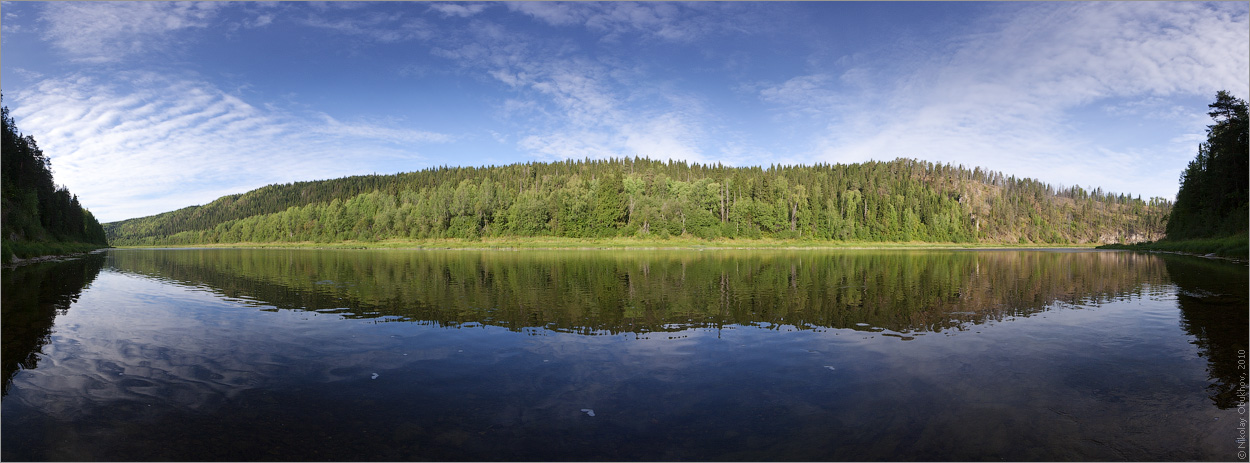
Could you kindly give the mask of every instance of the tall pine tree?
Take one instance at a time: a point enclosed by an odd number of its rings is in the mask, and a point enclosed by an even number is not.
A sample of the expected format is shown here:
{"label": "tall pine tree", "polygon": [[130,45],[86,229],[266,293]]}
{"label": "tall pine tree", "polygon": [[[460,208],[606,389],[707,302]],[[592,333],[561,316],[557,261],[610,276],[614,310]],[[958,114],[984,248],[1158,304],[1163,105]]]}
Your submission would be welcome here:
{"label": "tall pine tree", "polygon": [[[76,195],[54,183],[50,161],[41,150],[33,137],[19,132],[7,107],[0,106],[0,185],[0,238],[3,242],[3,258],[7,260],[13,252],[11,245],[25,243],[50,243],[73,242],[107,246],[107,239],[103,228],[88,211],[82,208]],[[24,249],[35,249],[25,245]]]}
{"label": "tall pine tree", "polygon": [[1181,185],[1166,230],[1168,240],[1226,236],[1247,233],[1248,177],[1248,160],[1250,149],[1248,142],[1247,103],[1230,95],[1227,91],[1218,91],[1215,103],[1209,104],[1209,115],[1215,120],[1215,124],[1208,126],[1208,140],[1200,145],[1198,154],[1189,164],[1181,177]]}

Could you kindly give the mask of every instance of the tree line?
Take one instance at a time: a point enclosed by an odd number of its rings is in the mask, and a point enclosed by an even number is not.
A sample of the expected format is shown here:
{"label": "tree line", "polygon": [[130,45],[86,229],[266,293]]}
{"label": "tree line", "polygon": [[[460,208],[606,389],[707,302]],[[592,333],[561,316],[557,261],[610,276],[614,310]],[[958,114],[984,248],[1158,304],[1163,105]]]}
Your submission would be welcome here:
{"label": "tree line", "polygon": [[1190,162],[1180,178],[1180,188],[1166,230],[1168,240],[1236,236],[1246,237],[1249,219],[1248,213],[1250,178],[1250,144],[1248,140],[1247,101],[1234,97],[1226,91],[1218,91],[1215,102],[1208,105],[1215,124],[1208,126],[1207,141],[1201,144],[1197,156]]}
{"label": "tree line", "polygon": [[907,254],[870,252],[771,251],[743,254],[734,251],[570,254],[555,252],[504,253],[479,251],[289,253],[283,250],[202,249],[170,254],[153,249],[111,255],[109,265],[118,271],[150,276],[196,288],[209,288],[225,297],[261,301],[263,310],[296,310],[331,313],[347,318],[431,323],[446,327],[493,325],[519,331],[536,328],[587,334],[671,332],[697,327],[756,326],[894,331],[901,334],[962,330],[971,325],[1029,315],[1056,308],[1054,303],[1091,304],[1142,293],[1165,278],[1163,261],[1132,253],[1085,254],[1000,252]]}
{"label": "tree line", "polygon": [[852,164],[820,164],[805,166],[734,167],[678,161],[665,162],[635,157],[478,167],[440,167],[393,175],[373,175],[273,185],[164,214],[105,224],[109,240],[119,245],[261,242],[325,242],[412,239],[549,236],[586,238],[605,237],[663,238],[677,236],[707,239],[764,238],[808,240],[1051,243],[1131,242],[1161,239],[1172,203],[1159,197],[1148,200],[1075,186],[1058,188],[1035,180],[979,169],[910,159]]}
{"label": "tree line", "polygon": [[0,121],[3,125],[0,158],[0,207],[2,217],[3,258],[6,262],[15,254],[39,253],[45,249],[58,249],[57,244],[82,243],[99,246],[108,246],[106,234],[102,226],[89,211],[82,207],[77,197],[64,187],[55,184],[50,160],[44,155],[33,136],[20,134],[6,105],[0,108]]}

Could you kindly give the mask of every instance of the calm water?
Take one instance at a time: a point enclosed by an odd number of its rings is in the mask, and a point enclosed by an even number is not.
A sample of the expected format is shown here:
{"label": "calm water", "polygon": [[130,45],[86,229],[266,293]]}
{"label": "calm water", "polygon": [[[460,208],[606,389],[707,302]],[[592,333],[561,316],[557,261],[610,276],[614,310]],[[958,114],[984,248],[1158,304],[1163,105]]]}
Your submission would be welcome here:
{"label": "calm water", "polygon": [[70,262],[38,264],[3,271],[3,343],[2,458],[8,460],[1244,460],[1245,408],[1248,290],[1247,266],[1187,257],[1087,251],[528,251],[115,250]]}

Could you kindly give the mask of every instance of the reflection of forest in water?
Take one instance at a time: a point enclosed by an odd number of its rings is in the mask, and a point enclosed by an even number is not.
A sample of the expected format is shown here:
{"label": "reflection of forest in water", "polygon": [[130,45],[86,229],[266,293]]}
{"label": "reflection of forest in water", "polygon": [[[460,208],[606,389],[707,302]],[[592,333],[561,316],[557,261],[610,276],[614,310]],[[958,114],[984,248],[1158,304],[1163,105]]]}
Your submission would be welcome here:
{"label": "reflection of forest in water", "polygon": [[1237,391],[1245,369],[1238,369],[1238,355],[1244,360],[1250,336],[1250,303],[1247,292],[1248,271],[1245,265],[1179,256],[1163,256],[1170,278],[1177,286],[1177,297],[1182,327],[1194,337],[1201,354],[1208,359],[1208,371],[1212,383],[1209,388],[1213,402],[1220,408],[1235,408],[1238,404]]}
{"label": "reflection of forest in water", "polygon": [[335,312],[347,317],[429,322],[452,327],[468,324],[498,325],[514,330],[540,328],[584,334],[667,331],[728,325],[791,326],[802,328],[841,328],[911,334],[966,328],[970,324],[1033,314],[1057,303],[1091,304],[1148,291],[1166,281],[1163,263],[1153,256],[1119,252],[955,251],[914,252],[830,251],[551,251],[547,252],[228,250],[142,251],[113,252],[109,265],[117,269],[214,289],[228,297],[250,299],[282,309]]}
{"label": "reflection of forest in water", "polygon": [[61,262],[38,263],[0,271],[0,310],[2,346],[4,383],[2,395],[7,395],[13,377],[19,369],[36,369],[39,358],[38,353],[49,340],[56,315],[64,313],[78,298],[81,293],[96,277],[104,266],[105,258],[104,254],[93,254]]}
{"label": "reflection of forest in water", "polygon": [[592,252],[220,250],[123,250],[61,262],[37,264],[3,270],[3,332],[4,392],[19,368],[35,368],[58,313],[64,313],[107,264],[110,268],[177,284],[210,289],[226,297],[254,301],[265,310],[285,309],[331,312],[350,318],[419,322],[451,327],[494,325],[517,331],[536,328],[583,334],[668,331],[729,325],[782,326],[883,331],[904,338],[930,332],[967,329],[970,325],[1028,315],[1054,307],[1095,304],[1118,298],[1168,294],[1167,282],[1176,284],[1181,323],[1208,361],[1212,400],[1221,408],[1235,407],[1239,373],[1236,356],[1247,349],[1247,269],[1242,265],[1185,257],[1114,252],[938,251],[933,252],[713,251]]}
{"label": "reflection of forest in water", "polygon": [[517,331],[536,328],[583,334],[672,331],[729,325],[784,326],[882,331],[905,340],[927,332],[968,329],[971,325],[1026,316],[1058,306],[1077,307],[1123,298],[1166,294],[1169,281],[1178,285],[1182,322],[1210,363],[1212,398],[1223,409],[1234,405],[1237,381],[1236,354],[1247,347],[1246,267],[1194,258],[1118,252],[992,251],[525,251],[416,251],[214,250],[130,250],[110,253],[109,265],[122,271],[212,289],[227,297],[253,301],[276,308],[337,313],[343,317],[426,323],[450,327],[493,325]]}

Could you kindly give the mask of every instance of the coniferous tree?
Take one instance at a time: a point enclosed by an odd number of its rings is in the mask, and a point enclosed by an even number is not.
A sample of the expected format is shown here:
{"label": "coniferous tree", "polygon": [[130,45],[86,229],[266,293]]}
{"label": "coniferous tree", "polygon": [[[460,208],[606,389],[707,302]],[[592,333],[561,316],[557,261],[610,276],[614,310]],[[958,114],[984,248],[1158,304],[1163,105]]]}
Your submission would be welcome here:
{"label": "coniferous tree", "polygon": [[1245,101],[1234,97],[1226,91],[1218,91],[1215,103],[1209,104],[1209,115],[1215,120],[1215,124],[1208,126],[1208,140],[1200,145],[1198,154],[1188,165],[1181,177],[1181,184],[1166,230],[1168,239],[1180,239],[1223,236],[1246,233],[1248,217],[1247,213],[1248,165],[1247,160],[1250,155],[1250,146],[1248,142],[1247,105]]}
{"label": "coniferous tree", "polygon": [[624,185],[622,179],[617,174],[608,174],[599,180],[595,193],[595,206],[593,214],[595,234],[601,236],[609,236],[614,235],[616,231],[627,219],[627,209],[628,201],[624,194]]}
{"label": "coniferous tree", "polygon": [[887,241],[897,240],[1079,243],[1145,240],[1158,236],[1172,203],[1156,197],[1148,201],[1075,187],[1055,188],[1037,181],[907,159],[862,164],[731,168],[634,158],[476,167],[443,167],[387,176],[365,176],[270,186],[164,214],[107,224],[106,231],[118,244],[182,244],[235,242],[246,239],[265,241],[317,241],[498,237],[519,236],[663,238],[682,235],[694,238],[782,238]]}
{"label": "coniferous tree", "polygon": [[7,107],[0,105],[0,190],[0,239],[4,244],[4,258],[8,259],[12,252],[11,245],[27,243],[80,243],[107,246],[107,238],[102,227],[89,212],[82,208],[77,197],[63,187],[58,187],[54,182],[50,160],[46,157],[33,136],[20,134]]}

